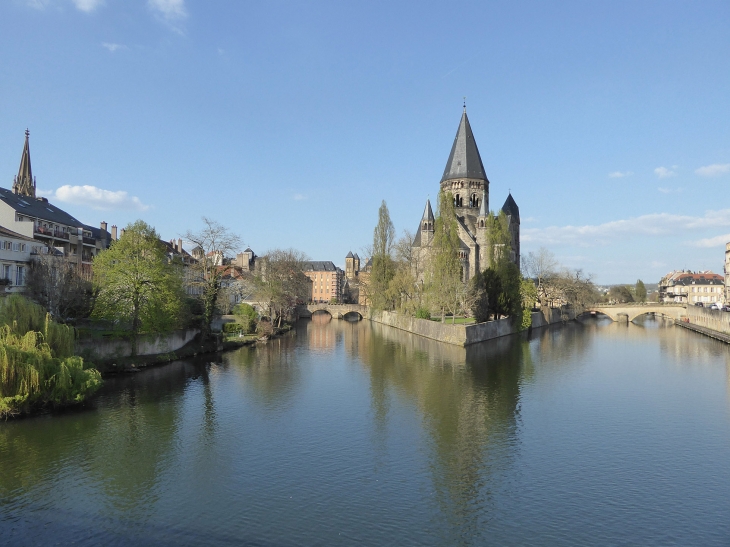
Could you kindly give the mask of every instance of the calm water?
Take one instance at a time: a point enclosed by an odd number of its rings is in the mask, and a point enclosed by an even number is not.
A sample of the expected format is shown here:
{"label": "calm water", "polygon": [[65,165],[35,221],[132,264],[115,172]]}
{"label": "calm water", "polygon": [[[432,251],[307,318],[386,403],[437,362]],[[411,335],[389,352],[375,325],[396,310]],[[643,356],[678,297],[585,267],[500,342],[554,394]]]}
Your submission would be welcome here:
{"label": "calm water", "polygon": [[331,545],[730,545],[730,346],[657,321],[628,326],[593,320],[539,332],[529,339],[514,337],[463,350],[369,323],[334,322],[301,322],[296,335],[200,361],[186,361],[110,381],[88,410],[0,424],[0,545],[240,545],[263,546]]}

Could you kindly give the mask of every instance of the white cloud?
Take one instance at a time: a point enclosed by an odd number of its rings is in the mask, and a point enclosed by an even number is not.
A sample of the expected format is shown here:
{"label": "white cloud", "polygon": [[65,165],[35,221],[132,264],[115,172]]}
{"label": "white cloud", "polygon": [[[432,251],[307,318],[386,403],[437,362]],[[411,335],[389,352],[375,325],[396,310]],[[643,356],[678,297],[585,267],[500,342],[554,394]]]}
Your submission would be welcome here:
{"label": "white cloud", "polygon": [[296,201],[300,201],[308,199],[307,198],[307,196],[297,193],[292,196],[292,199]]}
{"label": "white cloud", "polygon": [[694,242],[694,246],[699,247],[705,248],[716,247],[725,247],[726,243],[730,242],[730,234],[724,234],[726,235],[721,235],[710,238],[702,239]]}
{"label": "white cloud", "polygon": [[[654,170],[655,174],[661,179],[676,176],[676,172],[670,169],[663,167],[659,167],[655,169]],[[677,167],[672,167],[675,168]]]}
{"label": "white cloud", "polygon": [[730,208],[716,211],[707,211],[704,216],[698,217],[661,213],[652,214],[621,220],[612,221],[597,225],[571,226],[555,226],[544,228],[526,228],[522,230],[521,239],[525,242],[540,244],[558,244],[577,245],[582,247],[605,246],[630,237],[645,236],[661,236],[682,235],[687,231],[730,226]]}
{"label": "white cloud", "polygon": [[710,177],[718,176],[724,174],[730,173],[730,163],[726,164],[714,164],[698,168],[695,173],[701,176]]}
{"label": "white cloud", "polygon": [[71,0],[77,9],[84,12],[89,13],[93,11],[98,7],[104,3],[104,0]]}
{"label": "white cloud", "polygon": [[185,0],[148,0],[148,6],[154,11],[160,15],[165,19],[169,21],[182,19],[187,16],[187,11],[185,5]]}
{"label": "white cloud", "polygon": [[611,178],[622,178],[627,177],[633,175],[633,172],[629,171],[624,172],[616,171],[615,172],[609,173],[608,177]]}
{"label": "white cloud", "polygon": [[145,211],[150,207],[142,203],[138,197],[134,196],[129,196],[126,191],[112,191],[99,188],[90,185],[78,186],[64,185],[57,189],[55,193],[51,192],[46,195],[53,197],[59,201],[79,205],[84,205],[99,210],[128,210]]}
{"label": "white cloud", "polygon": [[114,52],[118,50],[127,50],[129,49],[126,45],[114,43],[103,42],[101,45],[105,48],[111,52]]}

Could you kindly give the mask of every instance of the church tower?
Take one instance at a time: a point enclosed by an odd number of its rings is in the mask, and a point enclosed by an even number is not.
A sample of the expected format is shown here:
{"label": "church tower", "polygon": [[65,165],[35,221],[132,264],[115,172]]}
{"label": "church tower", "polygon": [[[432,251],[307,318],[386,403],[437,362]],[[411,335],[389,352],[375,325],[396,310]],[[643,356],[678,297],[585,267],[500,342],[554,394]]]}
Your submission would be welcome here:
{"label": "church tower", "polygon": [[475,220],[482,203],[486,202],[486,210],[489,211],[489,183],[468,118],[465,106],[453,145],[440,183],[441,190],[451,192],[454,197],[454,202],[458,215],[468,215],[471,220]]}
{"label": "church tower", "polygon": [[511,237],[511,260],[520,268],[520,225],[519,208],[516,203],[510,192],[501,210],[506,214],[508,221],[508,227]]}
{"label": "church tower", "polygon": [[18,174],[14,179],[13,188],[13,192],[18,195],[36,198],[36,182],[32,175],[29,147],[29,132],[26,128],[25,135],[25,141]]}

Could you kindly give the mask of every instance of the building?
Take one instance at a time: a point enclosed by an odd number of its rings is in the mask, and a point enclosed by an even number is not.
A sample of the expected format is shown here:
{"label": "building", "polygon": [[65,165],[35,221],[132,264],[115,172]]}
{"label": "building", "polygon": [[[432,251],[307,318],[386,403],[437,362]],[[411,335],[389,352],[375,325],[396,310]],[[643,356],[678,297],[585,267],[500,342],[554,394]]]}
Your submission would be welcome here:
{"label": "building", "polygon": [[[486,269],[490,264],[496,249],[488,250],[489,228],[487,220],[489,213],[489,182],[464,106],[464,109],[444,172],[440,182],[440,191],[450,192],[453,197],[456,213],[460,244],[459,255],[462,264],[463,280],[467,281],[479,271]],[[430,201],[427,200],[422,217],[414,238],[413,248],[419,257],[419,263],[426,265],[430,257],[435,229],[435,219]],[[501,210],[506,214],[511,241],[510,258],[519,268],[520,262],[520,223],[519,208],[510,192]],[[422,280],[422,272],[418,272],[418,277]]]}
{"label": "building", "polygon": [[725,277],[725,302],[730,304],[730,242],[726,243],[725,260],[724,271]]}
{"label": "building", "polygon": [[41,253],[47,249],[33,239],[19,234],[0,226],[0,286],[7,292],[19,292],[25,284],[25,280],[28,264],[34,255]]}
{"label": "building", "polygon": [[303,263],[303,272],[312,282],[312,289],[311,300],[316,303],[329,302],[335,300],[339,302],[343,302],[345,283],[345,273],[330,261],[307,261]]}
{"label": "building", "polygon": [[84,224],[43,197],[36,197],[36,180],[33,176],[29,148],[29,133],[26,129],[25,141],[18,173],[14,180],[12,190],[0,188],[0,225],[24,237],[33,239],[43,246],[60,251],[72,262],[83,267],[90,267],[94,256],[108,247],[116,233],[116,226],[112,227],[112,235],[107,231],[107,222],[101,222],[99,229]]}
{"label": "building", "polygon": [[677,303],[693,305],[697,303],[709,304],[725,302],[725,279],[721,275],[708,271],[695,272],[681,270],[671,272],[662,278],[659,283],[659,302],[668,303]]}

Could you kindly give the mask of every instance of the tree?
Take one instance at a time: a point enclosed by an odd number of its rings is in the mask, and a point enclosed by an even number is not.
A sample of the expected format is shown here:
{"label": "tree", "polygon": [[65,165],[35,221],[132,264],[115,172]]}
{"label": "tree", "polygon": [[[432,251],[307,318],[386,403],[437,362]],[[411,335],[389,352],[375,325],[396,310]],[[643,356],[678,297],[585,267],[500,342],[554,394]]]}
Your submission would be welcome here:
{"label": "tree", "polygon": [[489,259],[489,265],[496,267],[503,262],[511,260],[511,235],[509,231],[509,222],[506,213],[502,210],[496,215],[491,211],[487,218],[487,225],[489,228],[487,232],[488,248],[492,250]]}
{"label": "tree", "polygon": [[430,292],[433,303],[441,312],[442,323],[445,319],[445,313],[448,309],[455,315],[459,307],[459,303],[463,300],[465,288],[462,279],[462,266],[459,256],[460,241],[458,231],[458,227],[452,193],[440,191],[438,201],[438,215],[434,224],[433,255],[430,263],[431,269],[429,278]]}
{"label": "tree", "polygon": [[183,236],[197,248],[202,256],[191,266],[190,285],[197,288],[203,309],[202,327],[204,338],[211,333],[211,325],[221,287],[221,280],[226,271],[223,263],[225,257],[234,254],[240,247],[242,243],[240,237],[214,220],[202,216],[204,227],[198,232],[189,231]]}
{"label": "tree", "polygon": [[395,273],[389,284],[388,291],[388,298],[400,312],[413,314],[422,306],[423,294],[423,284],[416,282],[422,274],[420,259],[420,254],[413,249],[414,235],[405,229],[402,236],[393,244],[393,249]]}
{"label": "tree", "polygon": [[277,319],[279,328],[284,317],[290,314],[298,304],[307,301],[311,293],[311,280],[303,273],[304,263],[307,259],[305,254],[294,249],[274,249],[269,251],[260,260],[262,265],[255,278],[257,299],[269,303],[271,322]]}
{"label": "tree", "polygon": [[557,276],[558,264],[553,254],[542,246],[536,253],[531,252],[523,258],[523,269],[528,277],[530,277],[535,281],[538,300],[541,306],[549,306],[554,295],[555,290],[553,284]]}
{"label": "tree", "polygon": [[372,254],[372,266],[368,288],[371,305],[377,309],[387,309],[393,307],[393,302],[388,293],[388,286],[395,273],[395,267],[392,255],[393,246],[395,235],[395,230],[389,214],[386,202],[383,200],[378,212],[378,222],[374,230]]}
{"label": "tree", "polygon": [[26,295],[46,309],[56,321],[65,322],[89,317],[93,309],[97,292],[88,276],[84,276],[80,270],[63,257],[48,254],[40,255],[29,264],[26,280]]}
{"label": "tree", "polygon": [[93,262],[94,285],[98,293],[92,316],[98,319],[108,320],[128,328],[133,334],[133,352],[136,356],[138,335],[143,332],[167,332],[179,326],[184,296],[180,270],[168,263],[163,245],[154,229],[143,221],[139,220],[127,226],[121,238],[113,243],[110,248],[98,254]]}
{"label": "tree", "polygon": [[647,293],[646,287],[641,279],[638,279],[635,285],[635,297],[637,301],[642,303],[646,301]]}
{"label": "tree", "polygon": [[610,300],[620,303],[627,303],[634,302],[634,298],[629,287],[625,285],[615,285],[609,288],[608,296]]}
{"label": "tree", "polygon": [[483,273],[478,271],[474,277],[473,276],[469,283],[469,290],[472,302],[471,310],[476,322],[480,323],[489,321],[490,317],[489,301],[485,284],[484,275]]}

